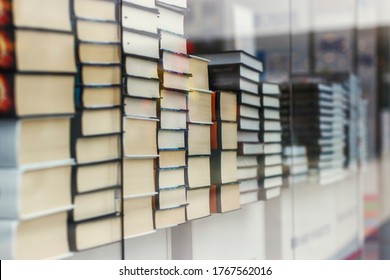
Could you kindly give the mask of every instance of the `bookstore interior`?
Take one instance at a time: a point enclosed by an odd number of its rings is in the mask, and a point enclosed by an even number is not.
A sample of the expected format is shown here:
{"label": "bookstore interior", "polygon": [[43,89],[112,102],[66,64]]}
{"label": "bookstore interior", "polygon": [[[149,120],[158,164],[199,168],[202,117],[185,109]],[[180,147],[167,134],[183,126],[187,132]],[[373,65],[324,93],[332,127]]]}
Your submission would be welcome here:
{"label": "bookstore interior", "polygon": [[302,259],[390,259],[390,179],[386,174],[390,169],[390,13],[390,1],[381,0],[24,0],[0,0],[0,259],[121,260],[210,260],[224,259],[257,260]]}

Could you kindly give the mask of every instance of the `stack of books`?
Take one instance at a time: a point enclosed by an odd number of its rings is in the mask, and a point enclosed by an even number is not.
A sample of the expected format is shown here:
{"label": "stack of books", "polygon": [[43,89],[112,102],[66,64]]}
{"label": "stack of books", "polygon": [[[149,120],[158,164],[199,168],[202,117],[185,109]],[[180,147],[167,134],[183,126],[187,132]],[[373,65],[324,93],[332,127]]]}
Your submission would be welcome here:
{"label": "stack of books", "polygon": [[293,110],[292,122],[291,126],[293,130],[293,143],[297,145],[302,145],[306,147],[309,160],[309,167],[312,173],[318,175],[318,180],[321,185],[337,181],[345,176],[344,167],[346,160],[346,112],[347,106],[346,101],[345,90],[338,84],[329,84],[318,82],[298,82],[292,84],[293,96],[292,102]]}
{"label": "stack of books", "polygon": [[71,119],[75,113],[73,95],[76,69],[75,56],[75,41],[71,21],[69,0],[46,2],[31,0],[18,1],[18,5],[9,1],[2,1],[0,20],[0,40],[2,48],[0,56],[0,81],[1,85],[0,104],[0,259],[50,259],[64,257],[70,253],[67,221],[69,212],[73,207],[71,193],[71,166],[75,163],[70,153],[71,147]]}
{"label": "stack of books", "polygon": [[[189,91],[187,100],[188,110],[188,132],[189,136],[187,162],[188,166],[186,179],[186,183],[188,187],[187,194],[187,200],[188,204],[186,214],[187,220],[192,220],[204,217],[210,215],[210,203],[209,194],[211,182],[210,167],[210,143],[211,139],[210,130],[212,123],[212,91],[209,90],[208,73],[208,60],[200,57],[191,55],[189,62],[191,75],[189,82]],[[203,132],[199,135],[197,131]]]}
{"label": "stack of books", "polygon": [[283,185],[287,187],[294,187],[299,184],[302,184],[308,181],[308,177],[309,171],[307,154],[305,146],[298,146],[290,145],[283,147],[283,169],[284,181],[285,181]]}
{"label": "stack of books", "polygon": [[157,105],[159,101],[159,87],[160,81],[158,75],[159,47],[158,22],[158,11],[153,1],[124,0],[121,7],[122,25],[123,80],[124,84],[122,89],[125,108],[123,128],[124,132],[123,143],[123,198],[124,232],[125,238],[147,234],[154,231],[153,208],[153,200],[156,193],[155,168],[158,156],[157,141],[157,129],[159,122],[159,115],[157,111]]}
{"label": "stack of books", "polygon": [[[73,124],[72,146],[77,164],[73,171],[73,197],[75,206],[70,224],[70,235],[72,250],[79,251],[119,240],[120,236],[120,195],[121,184],[120,179],[121,162],[120,146],[122,134],[121,121],[121,94],[120,90],[121,76],[121,66],[119,26],[119,21],[117,17],[119,6],[113,1],[79,0],[73,2],[73,17],[76,30],[76,43],[78,75],[76,80],[75,99],[77,114]],[[87,236],[92,232],[100,232],[94,239]],[[112,226],[119,227],[119,229],[107,235]]]}
{"label": "stack of books", "polygon": [[186,38],[184,34],[184,18],[186,11],[186,1],[156,1],[156,7],[159,13],[157,23],[160,40],[159,45],[160,62],[159,66],[160,92],[161,100],[158,104],[158,113],[160,120],[158,127],[158,150],[159,158],[156,163],[155,176],[157,194],[154,201],[154,220],[156,228],[164,228],[173,226],[186,222],[187,191],[186,178],[188,164],[186,155],[187,155],[188,130],[187,125],[188,114],[187,97],[189,91],[190,67],[186,46]]}
{"label": "stack of books", "polygon": [[243,51],[230,51],[219,53],[204,56],[210,60],[209,75],[210,86],[212,90],[221,91],[232,91],[236,93],[237,97],[237,141],[238,145],[237,172],[237,177],[240,182],[241,200],[241,205],[258,200],[259,183],[258,162],[258,158],[263,152],[263,146],[260,135],[261,121],[260,111],[261,105],[261,98],[259,94],[259,82],[260,74],[263,69],[263,64],[255,57]]}
{"label": "stack of books", "polygon": [[212,213],[220,213],[235,210],[240,207],[240,200],[239,185],[237,175],[237,93],[229,91],[217,91],[213,93],[212,112],[213,126],[212,124],[211,141],[212,154],[211,161],[211,198],[210,205]]}
{"label": "stack of books", "polygon": [[266,200],[273,198],[280,195],[281,187],[283,183],[282,156],[282,130],[280,110],[280,102],[281,92],[278,84],[265,82],[263,82],[259,85],[262,102],[262,107],[260,111],[262,122],[262,126],[260,134],[263,145],[263,155],[258,158],[259,163],[260,184],[259,199]]}

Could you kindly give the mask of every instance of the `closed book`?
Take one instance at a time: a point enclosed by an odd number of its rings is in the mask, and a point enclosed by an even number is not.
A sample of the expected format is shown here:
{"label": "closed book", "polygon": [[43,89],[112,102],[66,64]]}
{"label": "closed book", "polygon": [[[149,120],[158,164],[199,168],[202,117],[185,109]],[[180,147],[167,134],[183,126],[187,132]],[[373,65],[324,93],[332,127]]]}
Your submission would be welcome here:
{"label": "closed book", "polygon": [[240,209],[240,190],[238,182],[228,184],[212,185],[210,189],[210,213],[221,213],[228,212]]}
{"label": "closed book", "polygon": [[72,208],[71,193],[71,168],[73,163],[70,159],[68,162],[59,162],[43,165],[39,167],[30,169],[12,168],[0,168],[0,178],[1,182],[0,189],[0,218],[5,219],[30,219],[35,217],[68,210]]}
{"label": "closed book", "polygon": [[161,1],[156,1],[156,7],[159,13],[158,20],[158,28],[175,33],[179,34],[184,35],[184,20],[186,9],[185,9],[165,3]]}
{"label": "closed book", "polygon": [[234,122],[237,121],[237,93],[233,92],[223,91],[217,91],[212,94],[212,121],[230,121]]}
{"label": "closed book", "polygon": [[262,143],[257,143],[243,142],[239,142],[238,145],[238,155],[259,155],[264,153],[264,144]]}
{"label": "closed book", "polygon": [[123,220],[124,228],[124,234],[125,238],[135,237],[143,235],[148,234],[154,231],[153,214],[153,196],[144,196],[142,197],[125,199],[124,202]]}
{"label": "closed book", "polygon": [[209,186],[211,185],[211,160],[210,156],[193,156],[187,158],[187,163],[188,165],[186,177],[186,183],[190,190],[191,189]]}
{"label": "closed book", "polygon": [[116,86],[108,85],[104,86],[98,85],[82,85],[80,87],[81,95],[79,100],[77,100],[77,94],[76,97],[76,106],[80,108],[94,108],[109,107],[113,107],[121,105],[121,91],[120,86]]}
{"label": "closed book", "polygon": [[76,27],[76,37],[81,41],[87,42],[106,43],[120,43],[120,31],[119,33],[120,27],[118,21],[104,20],[100,20],[81,18],[77,18],[75,25]]}
{"label": "closed book", "polygon": [[190,56],[189,65],[190,69],[189,69],[192,76],[190,77],[189,84],[190,89],[195,90],[204,90],[208,91],[209,89],[209,83],[208,66],[209,60],[206,59],[202,57],[191,55]]}
{"label": "closed book", "polygon": [[124,148],[124,152],[127,157],[140,157],[151,156],[153,157],[157,155],[157,124],[158,120],[149,118],[142,118],[126,117],[124,123],[124,132],[125,130],[123,141]]}
{"label": "closed book", "polygon": [[26,117],[35,116],[73,114],[75,111],[73,99],[74,85],[74,75],[52,75],[48,74],[42,75],[34,74],[4,73],[0,73],[0,85],[2,89],[2,95],[0,101],[0,118]]}
{"label": "closed book", "polygon": [[108,244],[113,243],[120,240],[121,236],[121,217],[118,215],[108,215],[110,216],[101,217],[89,220],[78,222],[74,222],[69,225],[69,239],[70,247],[72,251],[80,251],[93,248],[104,245]]}
{"label": "closed book", "polygon": [[157,159],[157,163],[156,163],[159,168],[169,168],[177,166],[183,166],[187,165],[186,160],[186,149],[182,148],[179,148],[175,149],[159,150],[159,156]]}
{"label": "closed book", "polygon": [[130,55],[126,55],[125,58],[125,73],[129,76],[141,77],[148,78],[158,78],[158,63],[157,59],[153,59],[136,56]]}
{"label": "closed book", "polygon": [[120,64],[116,63],[101,64],[93,63],[84,63],[79,65],[81,81],[83,85],[119,85],[121,82],[121,68]]}
{"label": "closed book", "polygon": [[209,216],[210,214],[210,186],[205,187],[193,189],[188,189],[187,192],[187,199],[188,205],[186,208],[186,217],[187,221],[193,220]]}
{"label": "closed book", "polygon": [[120,156],[120,148],[121,134],[113,134],[103,135],[88,137],[81,137],[74,139],[74,143],[71,147],[74,149],[73,153],[77,163],[80,164],[86,164],[105,161],[118,159]]}
{"label": "closed book", "polygon": [[127,3],[127,2],[123,0],[121,8],[122,21],[121,22],[123,27],[152,33],[156,34],[158,25],[160,21],[158,17],[159,11],[155,8],[151,8],[139,5]]}
{"label": "closed book", "polygon": [[179,149],[185,149],[187,146],[186,139],[187,131],[185,130],[161,130],[161,128],[158,132],[158,138],[157,136],[158,145],[158,149],[161,150],[169,150],[181,148]]}
{"label": "closed book", "polygon": [[125,81],[126,95],[131,96],[137,97],[152,98],[159,98],[159,89],[160,83],[159,79],[155,78],[148,78],[132,76],[126,76]]}
{"label": "closed book", "polygon": [[237,149],[237,123],[231,122],[214,122],[212,126],[211,127],[211,149],[216,150],[228,150]]}
{"label": "closed book", "polygon": [[240,130],[247,131],[260,131],[261,129],[261,122],[260,120],[252,119],[242,117],[238,119],[238,127]]}
{"label": "closed book", "polygon": [[149,158],[125,158],[123,161],[123,170],[126,170],[123,174],[123,197],[127,199],[128,198],[148,195],[150,196],[156,193],[156,189],[154,176],[155,170],[155,158]]}
{"label": "closed book", "polygon": [[13,167],[32,166],[48,162],[61,161],[70,159],[70,117],[45,117],[47,118],[27,119],[0,119],[0,152],[0,159],[1,157],[0,167]]}
{"label": "closed book", "polygon": [[122,38],[122,42],[123,50],[124,54],[128,54],[135,55],[148,58],[157,59],[159,58],[159,39],[160,37],[156,34],[148,32],[127,28],[123,28]]}
{"label": "closed book", "polygon": [[159,128],[164,129],[186,129],[187,127],[187,110],[173,109],[169,109],[161,108],[159,111],[160,117]]}
{"label": "closed book", "polygon": [[5,46],[0,65],[0,69],[9,70],[38,73],[46,73],[48,72],[61,74],[72,73],[76,73],[75,54],[75,39],[73,34],[56,32],[48,30],[13,29],[7,29],[0,32],[0,43]]}
{"label": "closed book", "polygon": [[183,205],[187,204],[186,196],[187,190],[186,192],[186,187],[184,184],[183,186],[179,186],[170,188],[166,188],[159,190],[158,194],[155,198],[155,208],[158,209],[166,209],[177,206],[178,205]]}
{"label": "closed book", "polygon": [[242,77],[257,83],[259,82],[260,74],[260,72],[252,68],[248,67],[244,64],[240,63],[231,63],[233,64],[229,64],[211,65],[209,67],[209,73],[213,78],[214,79],[219,79],[224,78],[229,79],[233,79],[236,77]]}
{"label": "closed book", "polygon": [[177,90],[188,91],[189,89],[189,81],[191,74],[186,73],[182,73],[164,70],[161,74],[161,76],[162,84],[163,88]]}
{"label": "closed book", "polygon": [[211,123],[212,116],[212,112],[211,91],[205,90],[196,90],[192,89],[188,94],[188,118],[190,122],[198,122]]}
{"label": "closed book", "polygon": [[211,137],[210,126],[209,124],[193,123],[189,123],[188,126],[188,155],[210,155],[211,151]]}
{"label": "closed book", "polygon": [[262,72],[263,70],[263,63],[258,59],[254,56],[249,54],[249,53],[239,50],[235,50],[231,51],[227,51],[218,53],[208,54],[202,55],[206,58],[210,60],[210,65],[230,64],[235,63],[240,63],[257,71]]}
{"label": "closed book", "polygon": [[155,99],[141,98],[135,97],[125,96],[124,103],[125,101],[125,115],[129,116],[140,117],[144,117],[157,118],[157,100]]}
{"label": "closed book", "polygon": [[187,40],[185,36],[180,34],[175,33],[163,30],[160,30],[159,33],[161,37],[160,42],[160,48],[166,50],[167,50],[178,53],[187,54]]}
{"label": "closed book", "polygon": [[113,21],[118,20],[118,12],[119,6],[117,1],[113,0],[104,1],[86,0],[73,0],[73,8],[75,16],[83,18],[102,20],[109,20]]}
{"label": "closed book", "polygon": [[69,256],[68,230],[67,221],[68,215],[66,211],[55,213],[38,217],[33,219],[23,220],[1,219],[0,222],[0,231],[1,235],[0,242],[0,258],[4,260],[10,259],[31,260],[35,259],[39,260],[46,259],[57,259]]}
{"label": "closed book", "polygon": [[[261,97],[258,95],[247,92],[239,92],[238,95],[238,103],[241,104],[248,105],[254,107],[260,108],[262,105]],[[279,102],[279,100],[278,98],[275,102],[269,102],[273,105],[277,105],[274,103]],[[277,106],[272,106],[275,107],[279,107]],[[275,100],[270,100],[273,101]]]}
{"label": "closed book", "polygon": [[213,90],[217,90],[238,91],[244,91],[255,94],[258,94],[258,84],[255,82],[246,78],[238,76],[232,77],[228,77],[220,76],[216,77],[211,74],[213,73],[210,73],[209,80],[210,84],[210,88]]}
{"label": "closed book", "polygon": [[165,209],[157,210],[156,210],[154,215],[155,219],[155,225],[156,229],[160,229],[170,227],[176,226],[185,222],[186,220],[186,206],[181,205],[174,207]]}
{"label": "closed book", "polygon": [[229,183],[237,181],[237,151],[233,150],[234,151],[213,151],[211,155],[211,184],[222,184]]}
{"label": "closed book", "polygon": [[[121,63],[121,47],[119,43],[90,42],[86,41],[79,41],[77,45],[77,51],[79,59],[81,63]],[[90,2],[96,3],[96,1],[88,0]],[[102,2],[108,2],[106,1],[99,1]],[[85,1],[87,0],[80,0]]]}
{"label": "closed book", "polygon": [[160,68],[162,67],[163,70],[171,71],[181,73],[189,73],[193,74],[191,70],[190,69],[190,63],[191,59],[189,55],[170,51],[169,50],[161,49],[160,52],[160,60],[161,60],[160,64]]}
{"label": "closed book", "polygon": [[264,95],[280,96],[281,92],[280,87],[279,89],[279,84],[267,82],[262,82],[259,86],[259,91]]}
{"label": "closed book", "polygon": [[244,180],[257,178],[259,177],[258,168],[259,170],[258,166],[251,166],[249,167],[238,167],[237,170],[237,178],[239,181]]}
{"label": "closed book", "polygon": [[155,170],[156,185],[156,189],[159,190],[163,189],[168,188],[176,187],[185,185],[185,176],[186,166],[177,166],[179,167],[165,168],[159,168]]}
{"label": "closed book", "polygon": [[171,109],[179,109],[186,110],[187,108],[187,100],[188,92],[184,91],[178,91],[166,89],[161,89],[160,92],[161,97],[160,101],[160,105],[162,108]]}
{"label": "closed book", "polygon": [[241,105],[237,106],[237,116],[238,118],[241,117],[253,119],[260,119],[261,115],[261,110],[258,108],[240,104]]}

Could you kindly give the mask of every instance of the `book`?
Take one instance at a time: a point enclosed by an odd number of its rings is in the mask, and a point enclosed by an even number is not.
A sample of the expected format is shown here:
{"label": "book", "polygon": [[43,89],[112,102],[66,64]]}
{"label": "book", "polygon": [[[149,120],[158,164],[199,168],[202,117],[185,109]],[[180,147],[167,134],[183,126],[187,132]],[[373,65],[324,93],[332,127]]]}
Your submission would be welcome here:
{"label": "book", "polygon": [[212,94],[212,121],[228,121],[237,122],[237,94],[234,92],[221,91],[217,91]]}
{"label": "book", "polygon": [[155,159],[146,157],[147,158],[125,158],[123,161],[123,170],[126,170],[123,174],[123,194],[122,194],[125,199],[144,195],[152,195],[156,193],[155,186],[154,171],[155,163]]}
{"label": "book", "polygon": [[258,198],[261,200],[269,200],[277,197],[280,196],[281,192],[281,188],[279,187],[272,187],[274,188],[260,189],[258,192]]}
{"label": "book", "polygon": [[205,90],[195,90],[193,89],[189,91],[187,100],[188,106],[188,116],[189,122],[194,122],[207,123],[211,124],[212,115],[211,102],[211,91]]}
{"label": "book", "polygon": [[252,119],[242,117],[238,119],[238,128],[243,131],[260,131],[261,129],[261,124],[262,124],[260,120]]}
{"label": "book", "polygon": [[228,150],[237,149],[237,123],[231,122],[214,122],[212,126],[211,127],[211,149],[218,150]]}
{"label": "book", "polygon": [[126,95],[130,96],[148,98],[159,98],[159,89],[160,83],[159,79],[155,78],[148,78],[132,76],[126,76],[125,81]]}
{"label": "book", "polygon": [[[12,14],[13,24],[17,27],[23,27],[37,29],[42,29],[62,31],[71,31],[70,12],[70,0],[64,0],[50,1],[46,0],[19,0],[12,4],[12,10],[7,11]],[[44,5],[45,9],[41,9]],[[9,2],[8,0],[3,2]]]}
{"label": "book", "polygon": [[[81,88],[82,94],[81,94],[79,107],[84,108],[114,107],[118,107],[121,103],[121,91],[119,86],[102,86],[98,85],[94,86],[82,85]],[[77,105],[77,99],[76,102]]]}
{"label": "book", "polygon": [[254,119],[260,119],[260,112],[259,108],[248,106],[243,104],[239,104],[241,105],[237,106],[237,116],[240,117]]}
{"label": "book", "polygon": [[79,64],[82,80],[83,85],[100,85],[98,86],[107,85],[119,85],[121,81],[121,68],[120,64],[101,64],[89,63],[85,64]]}
{"label": "book", "polygon": [[158,22],[158,28],[177,34],[184,35],[184,20],[186,9],[162,2],[163,1],[156,1],[156,7],[159,11]]}
{"label": "book", "polygon": [[231,184],[212,185],[210,189],[210,213],[221,213],[228,212],[240,209],[240,191],[238,183],[229,183]]}
{"label": "book", "polygon": [[186,194],[186,186],[184,186],[186,185],[169,188],[160,189],[158,194],[155,199],[155,205],[156,209],[166,209],[177,206],[178,205],[184,205],[187,203]]}
{"label": "book", "polygon": [[150,59],[134,56],[127,54],[125,57],[125,73],[129,76],[137,77],[152,78],[158,78],[158,61],[154,59]]}
{"label": "book", "polygon": [[124,54],[129,54],[136,55],[142,57],[155,59],[159,59],[159,38],[160,38],[157,34],[148,32],[140,31],[133,29],[127,28],[123,28],[122,39],[122,45]]}
{"label": "book", "polygon": [[133,97],[125,96],[124,100],[125,108],[124,106],[125,114],[125,115],[129,116],[140,117],[146,117],[157,118],[157,101],[156,99],[152,99]]}
{"label": "book", "polygon": [[281,92],[280,87],[279,89],[279,84],[267,82],[262,82],[259,86],[260,90],[259,88],[260,92],[264,95],[279,96],[280,96]]}
{"label": "book", "polygon": [[187,221],[193,220],[209,216],[210,214],[210,188],[208,185],[207,187],[192,189],[187,190],[187,199],[188,205],[186,208],[186,217]]}
{"label": "book", "polygon": [[[46,30],[13,29],[15,30],[3,30],[0,37],[1,43],[6,46],[5,53],[1,56],[5,57],[0,65],[0,69],[40,73],[54,73],[71,74],[76,72],[74,49],[75,39],[72,33],[62,33]],[[34,45],[29,43],[34,41]]]}
{"label": "book", "polygon": [[159,168],[169,168],[177,166],[185,166],[187,165],[186,158],[186,150],[183,148],[176,148],[178,149],[164,150],[159,149],[159,156],[157,159]]}
{"label": "book", "polygon": [[[191,70],[190,65],[190,61],[192,61],[191,56],[190,56],[186,54],[178,53],[163,49],[161,49],[160,54],[161,59],[160,57],[161,62],[160,63],[160,68],[164,70],[180,73],[193,73]],[[191,79],[193,77],[190,77],[190,81]]]}
{"label": "book", "polygon": [[144,118],[126,117],[124,123],[124,131],[125,131],[123,139],[124,151],[126,157],[130,157],[149,156],[157,157],[157,124],[158,120],[149,118]]}
{"label": "book", "polygon": [[167,89],[179,90],[188,91],[189,89],[189,79],[191,75],[187,73],[181,73],[165,70],[162,73],[161,77],[160,77],[162,81],[162,86]]}
{"label": "book", "polygon": [[0,119],[0,153],[1,162],[0,167],[20,167],[35,166],[43,163],[68,160],[71,158],[70,153],[70,116],[58,117],[50,117],[31,119]]}
{"label": "book", "polygon": [[185,172],[186,166],[177,166],[179,167],[165,168],[159,168],[155,170],[156,184],[156,188],[159,190],[163,189],[168,188],[176,187],[185,185]]}
{"label": "book", "polygon": [[112,214],[116,214],[120,212],[119,188],[111,188],[107,189],[101,190],[78,194],[74,194],[74,209],[72,213],[73,220],[76,221],[87,220],[93,218],[104,216]]}
{"label": "book", "polygon": [[0,219],[18,219],[23,220],[54,213],[68,210],[72,208],[71,193],[70,184],[71,186],[71,167],[73,163],[70,159],[68,162],[60,162],[43,165],[39,167],[30,169],[12,168],[0,168],[0,178],[1,182],[0,189]]}
{"label": "book", "polygon": [[259,155],[264,153],[264,144],[260,143],[241,142],[238,142],[238,154],[241,155]]}
{"label": "book", "polygon": [[160,114],[160,118],[159,127],[162,129],[186,129],[187,127],[187,110],[183,110],[171,109],[160,108],[159,112]]}
{"label": "book", "polygon": [[76,34],[77,38],[81,41],[101,43],[118,43],[121,41],[120,38],[119,25],[117,21],[99,20],[88,19],[82,18],[77,18],[76,23]]}
{"label": "book", "polygon": [[237,170],[237,178],[239,181],[244,180],[250,179],[254,179],[259,177],[258,168],[259,170],[258,166],[252,166],[248,167],[238,167]]}
{"label": "book", "polygon": [[65,211],[60,212],[25,220],[0,219],[0,232],[2,233],[2,237],[0,240],[0,258],[5,260],[8,259],[22,259],[26,260],[39,259],[54,259],[69,256],[69,250],[67,220],[68,213]]}
{"label": "book", "polygon": [[117,5],[116,1],[107,1],[85,0],[74,0],[73,8],[74,12],[77,17],[84,18],[100,20],[106,20],[113,21],[117,20]]}
{"label": "book", "polygon": [[118,159],[111,160],[91,163],[83,165],[79,165],[75,168],[73,172],[75,173],[73,177],[75,189],[75,192],[80,193],[92,191],[102,189],[109,187],[115,187],[120,185],[121,166],[119,156]]}
{"label": "book", "polygon": [[233,150],[234,151],[221,151],[217,150],[212,152],[211,157],[211,184],[222,184],[229,183],[237,181],[237,151]]}
{"label": "book", "polygon": [[211,151],[210,125],[201,124],[197,123],[189,123],[188,126],[188,154],[189,156],[194,155],[210,155]]}
{"label": "book", "polygon": [[129,238],[137,236],[143,235],[154,232],[153,213],[153,196],[142,196],[144,197],[124,199],[124,204],[123,220],[124,226],[124,234],[125,238]]}
{"label": "book", "polygon": [[186,148],[186,130],[161,130],[161,128],[158,132],[158,136],[157,138],[159,151],[164,149],[168,150],[180,148]]}
{"label": "book", "polygon": [[210,75],[216,80],[225,79],[234,79],[237,77],[242,77],[246,79],[257,83],[259,82],[259,78],[260,72],[252,68],[248,67],[244,64],[240,63],[233,63],[231,64],[227,64],[211,65],[209,68]]}
{"label": "book", "polygon": [[155,213],[155,223],[156,229],[160,229],[175,226],[184,223],[186,220],[186,206],[179,206],[175,207],[172,207],[172,208],[156,210]]}
{"label": "book", "polygon": [[210,60],[210,65],[216,65],[227,64],[238,63],[243,64],[259,72],[263,72],[263,63],[255,57],[246,52],[245,52],[241,50],[234,50],[232,51],[227,51],[219,53],[208,54],[202,55],[206,58]]}
{"label": "book", "polygon": [[171,109],[177,109],[186,110],[187,108],[187,100],[188,92],[186,91],[180,91],[168,89],[161,89],[160,92],[161,99],[160,100],[160,105],[162,108]]}
{"label": "book", "polygon": [[109,134],[107,135],[101,135],[94,137],[81,137],[76,139],[73,146],[74,150],[73,154],[78,164],[87,164],[95,162],[99,162],[118,159],[120,156],[120,151],[119,146],[121,139],[121,134]]}
{"label": "book", "polygon": [[[107,64],[112,63],[121,63],[121,57],[120,43],[91,42],[85,41],[79,41],[78,44],[77,53],[81,63],[87,63],[85,62],[94,63],[98,63],[102,64],[107,63]],[[96,3],[96,1],[88,0],[90,2]],[[101,2],[108,2],[106,1],[98,1]],[[80,0],[85,1],[87,0]]]}
{"label": "book", "polygon": [[121,109],[117,107],[100,107],[98,108],[85,108],[76,114],[76,118],[74,123],[75,130],[82,136],[93,136],[113,133],[117,133],[121,132]]}
{"label": "book", "polygon": [[[247,105],[259,108],[262,106],[261,97],[258,95],[246,92],[240,92],[240,94],[238,96],[238,103],[241,104]],[[268,106],[273,105],[273,107],[279,107],[275,105],[278,104],[279,104],[279,99],[275,99],[269,100],[273,102],[268,102],[264,103],[264,98],[266,97],[263,97],[263,101],[264,107],[266,103]]]}
{"label": "book", "polygon": [[112,215],[80,222],[69,223],[69,233],[70,247],[72,251],[80,251],[93,248],[104,245],[108,244],[113,243],[120,240],[121,236],[121,220],[120,216],[116,215]]}
{"label": "book", "polygon": [[122,19],[121,23],[124,28],[129,28],[141,31],[157,34],[157,26],[159,26],[160,22],[158,18],[159,10],[155,8],[146,7],[141,5],[127,3],[126,1],[122,1],[121,11]]}
{"label": "book", "polygon": [[189,71],[192,75],[190,78],[189,82],[189,86],[191,90],[209,90],[209,83],[208,66],[209,60],[206,59],[198,56],[190,55],[189,66]]}
{"label": "book", "polygon": [[183,54],[187,54],[187,40],[185,36],[160,29],[159,32],[161,38],[160,41],[160,47],[161,49],[168,50],[174,52]]}
{"label": "book", "polygon": [[238,76],[230,77],[220,76],[216,77],[212,76],[212,72],[209,77],[210,87],[211,89],[216,90],[239,91],[243,91],[254,94],[258,94],[258,84],[255,82],[246,78]]}
{"label": "book", "polygon": [[190,190],[191,189],[209,186],[211,185],[211,165],[209,156],[192,156],[187,158],[188,165],[186,179],[186,183]]}
{"label": "book", "polygon": [[7,117],[24,117],[53,115],[74,114],[75,110],[73,101],[74,79],[74,75],[52,75],[48,74],[44,75],[33,74],[5,73],[0,73],[0,85],[2,89],[2,96],[0,106],[0,118]]}

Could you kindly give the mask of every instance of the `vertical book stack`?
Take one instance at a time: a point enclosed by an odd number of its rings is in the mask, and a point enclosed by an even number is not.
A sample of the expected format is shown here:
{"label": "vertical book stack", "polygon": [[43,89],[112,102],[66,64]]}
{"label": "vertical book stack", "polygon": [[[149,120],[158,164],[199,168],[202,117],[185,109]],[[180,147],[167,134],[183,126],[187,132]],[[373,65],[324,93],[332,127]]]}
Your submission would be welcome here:
{"label": "vertical book stack", "polygon": [[186,222],[186,210],[187,202],[186,197],[187,149],[188,145],[187,140],[188,135],[187,122],[188,115],[187,98],[189,90],[189,60],[186,47],[186,38],[184,34],[184,17],[187,10],[185,0],[166,1],[156,1],[156,6],[159,12],[158,21],[158,33],[160,37],[159,45],[160,65],[159,63],[160,94],[161,100],[158,104],[158,115],[160,119],[158,130],[158,149],[159,157],[156,163],[155,170],[156,191],[154,219],[156,228],[162,228],[174,226]]}
{"label": "vertical book stack", "polygon": [[212,93],[209,89],[208,72],[208,60],[197,56],[190,56],[189,64],[191,76],[189,82],[190,90],[188,94],[187,104],[188,110],[188,145],[187,162],[188,166],[187,171],[186,182],[188,187],[187,194],[187,200],[188,204],[186,214],[187,220],[191,220],[204,217],[210,215],[210,203],[209,194],[211,182],[210,167],[210,158],[211,148],[210,150],[211,133],[210,128],[212,124]]}
{"label": "vertical book stack", "polygon": [[260,113],[263,125],[260,133],[260,137],[263,144],[263,154],[258,157],[259,165],[260,184],[259,199],[266,200],[279,196],[281,191],[281,187],[283,183],[282,156],[282,131],[280,109],[280,102],[281,92],[278,84],[264,82],[260,84],[260,87],[259,91],[261,92],[262,106]]}
{"label": "vertical book stack", "polygon": [[[218,91],[232,91],[236,93],[237,103],[237,138],[238,158],[231,164],[237,164],[237,179],[240,180],[241,204],[244,204],[258,200],[259,183],[258,162],[258,156],[261,155],[263,147],[261,142],[260,133],[261,122],[260,115],[261,99],[259,93],[259,80],[263,67],[263,63],[248,53],[241,51],[230,51],[204,56],[210,59],[209,75],[211,89]],[[228,93],[222,93],[221,100],[224,100]],[[231,163],[225,161],[222,164],[226,165]]]}
{"label": "vertical book stack", "polygon": [[73,208],[71,196],[71,167],[74,163],[71,153],[71,120],[75,112],[73,100],[74,83],[76,70],[75,59],[74,38],[71,21],[69,0],[46,1],[42,0],[22,0],[18,1],[2,1],[0,7],[0,41],[2,48],[0,56],[0,180],[0,259],[45,259],[58,258],[69,254],[68,230],[67,223],[69,211]]}
{"label": "vertical book stack", "polygon": [[120,178],[121,166],[120,144],[122,135],[121,120],[121,104],[120,85],[121,81],[120,46],[120,34],[118,14],[119,7],[117,1],[87,0],[72,0],[73,14],[76,36],[77,65],[78,71],[75,93],[75,99],[77,114],[73,124],[73,149],[77,165],[73,171],[73,198],[75,206],[70,224],[70,238],[73,251],[78,251],[98,246],[120,240],[120,208],[121,182]]}
{"label": "vertical book stack", "polygon": [[159,119],[157,108],[159,97],[159,82],[158,72],[159,50],[159,37],[157,29],[158,21],[158,12],[154,1],[123,0],[121,10],[122,19],[123,79],[123,96],[125,105],[123,149],[124,147],[123,170],[124,225],[124,237],[131,237],[146,234],[154,231],[153,210],[153,199],[156,192],[156,184],[154,178],[154,170],[158,156],[157,143],[157,130]]}

